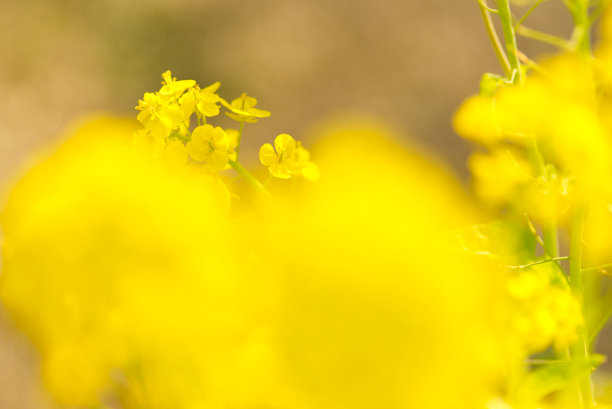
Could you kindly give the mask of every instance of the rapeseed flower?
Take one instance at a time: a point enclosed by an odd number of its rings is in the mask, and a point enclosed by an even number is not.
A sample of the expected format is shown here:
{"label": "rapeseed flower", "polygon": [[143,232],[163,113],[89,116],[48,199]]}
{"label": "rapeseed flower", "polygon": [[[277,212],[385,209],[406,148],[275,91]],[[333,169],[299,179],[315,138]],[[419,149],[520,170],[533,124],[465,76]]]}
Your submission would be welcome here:
{"label": "rapeseed flower", "polygon": [[302,146],[301,142],[297,141],[288,134],[280,134],[275,138],[274,147],[268,143],[264,144],[259,151],[259,157],[262,164],[267,167],[271,175],[278,178],[287,179],[298,176],[302,176],[308,180],[314,181],[319,178],[319,171],[317,166],[314,162],[310,161],[310,153]]}
{"label": "rapeseed flower", "polygon": [[211,172],[217,172],[224,169],[227,164],[231,154],[230,147],[231,142],[229,138],[222,128],[207,124],[194,129],[190,140],[186,145],[187,152],[192,159],[198,162],[203,162]]}
{"label": "rapeseed flower", "polygon": [[230,103],[221,98],[221,103],[232,112],[226,112],[227,116],[239,122],[255,123],[260,118],[270,117],[270,112],[256,108],[254,107],[257,103],[257,99],[249,96],[244,92],[241,96],[235,99]]}
{"label": "rapeseed flower", "polygon": [[213,117],[219,114],[220,108],[218,104],[221,99],[216,93],[221,84],[220,82],[217,82],[202,89],[197,86],[188,89],[186,93],[181,96],[179,103],[186,117],[188,117],[195,112],[200,117]]}
{"label": "rapeseed flower", "polygon": [[178,104],[171,100],[167,100],[157,94],[151,93],[145,93],[143,100],[140,100],[136,109],[141,111],[137,118],[145,128],[145,129],[155,140],[162,140],[168,137],[171,133],[185,118],[183,112]]}
{"label": "rapeseed flower", "polygon": [[163,82],[162,80],[162,87],[159,92],[159,95],[169,97],[175,99],[179,97],[187,90],[195,86],[196,82],[193,80],[183,80],[177,81],[177,79],[172,77],[171,70],[162,73]]}

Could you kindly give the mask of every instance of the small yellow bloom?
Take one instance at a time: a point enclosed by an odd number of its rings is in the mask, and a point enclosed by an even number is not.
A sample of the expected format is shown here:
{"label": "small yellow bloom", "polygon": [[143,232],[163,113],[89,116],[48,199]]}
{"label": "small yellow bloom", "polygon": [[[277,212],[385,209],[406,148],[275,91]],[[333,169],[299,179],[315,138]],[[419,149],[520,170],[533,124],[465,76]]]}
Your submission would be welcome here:
{"label": "small yellow bloom", "polygon": [[160,95],[173,97],[177,97],[183,94],[186,90],[195,86],[196,82],[193,80],[183,80],[177,81],[176,78],[172,78],[171,70],[168,70],[162,74],[163,81],[162,82],[162,87],[159,92]]}
{"label": "small yellow bloom", "polygon": [[177,104],[170,101],[168,101],[156,94],[148,92],[144,94],[143,100],[139,100],[139,103],[136,109],[141,111],[137,117],[138,121],[142,123],[147,133],[151,134],[154,139],[163,139],[169,136],[171,132],[183,122],[184,118],[183,112]]}
{"label": "small yellow bloom", "polygon": [[288,134],[280,134],[276,138],[273,146],[267,142],[260,148],[259,155],[261,163],[269,169],[271,175],[280,178],[286,179],[297,176],[302,176],[308,180],[315,181],[319,178],[319,171],[317,165],[310,161],[310,154],[306,149],[302,147],[301,142],[297,141]]}
{"label": "small yellow bloom", "polygon": [[221,98],[221,103],[232,112],[226,112],[226,115],[235,120],[241,122],[255,123],[260,118],[270,117],[271,113],[267,111],[256,108],[254,108],[257,103],[257,99],[250,97],[243,93],[240,97],[233,100],[231,104]]}
{"label": "small yellow bloom", "polygon": [[181,106],[186,117],[189,117],[194,111],[198,116],[211,117],[218,115],[220,110],[218,103],[222,99],[215,93],[221,85],[219,81],[203,89],[199,89],[197,85],[189,90],[178,99]]}
{"label": "small yellow bloom", "polygon": [[211,171],[216,172],[224,169],[228,162],[230,154],[230,142],[229,138],[222,128],[207,124],[194,129],[191,139],[186,146],[187,152],[192,159],[199,162],[204,162]]}

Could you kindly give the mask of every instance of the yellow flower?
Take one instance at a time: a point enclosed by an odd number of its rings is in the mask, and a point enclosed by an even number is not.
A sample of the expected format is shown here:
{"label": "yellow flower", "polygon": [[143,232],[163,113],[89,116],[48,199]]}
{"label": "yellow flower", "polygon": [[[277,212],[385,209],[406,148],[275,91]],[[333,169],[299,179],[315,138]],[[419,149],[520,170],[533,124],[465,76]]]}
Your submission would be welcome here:
{"label": "yellow flower", "polygon": [[241,122],[255,123],[260,118],[270,117],[271,113],[267,111],[256,108],[254,108],[257,103],[257,99],[250,97],[243,93],[240,97],[233,100],[230,104],[222,98],[221,103],[232,112],[226,112],[226,115],[235,120]]}
{"label": "yellow flower", "polygon": [[579,303],[568,288],[563,288],[552,283],[551,277],[556,277],[555,267],[553,263],[546,263],[535,266],[508,279],[506,286],[508,294],[515,304],[510,317],[510,324],[512,329],[519,337],[524,348],[531,353],[542,351],[552,345],[558,350],[565,348],[577,339],[578,330],[583,324],[581,309]]}
{"label": "yellow flower", "polygon": [[141,111],[136,118],[144,125],[147,132],[155,139],[163,139],[169,136],[173,130],[183,122],[184,118],[183,112],[177,104],[163,98],[156,94],[148,92],[144,94],[143,100],[139,100],[139,103],[136,109]]}
{"label": "yellow flower", "polygon": [[463,137],[485,145],[497,143],[501,138],[495,107],[494,99],[487,96],[480,95],[476,95],[467,99],[461,106],[453,118],[453,126],[456,133]]}
{"label": "yellow flower", "polygon": [[495,149],[490,154],[476,153],[470,156],[469,163],[469,167],[473,176],[473,184],[475,192],[479,198],[495,206],[503,206],[517,198],[520,188],[532,179],[532,171],[531,167],[525,158],[518,152],[508,149]]}
{"label": "yellow flower", "polygon": [[301,142],[297,141],[288,134],[280,134],[276,138],[273,146],[267,142],[260,148],[259,155],[261,163],[268,168],[272,176],[285,179],[298,176],[302,176],[308,180],[315,181],[319,178],[319,173],[317,165],[310,161],[310,154],[306,149],[302,147]]}
{"label": "yellow flower", "polygon": [[172,78],[171,70],[168,70],[162,74],[163,81],[162,82],[162,87],[159,92],[160,95],[173,97],[176,98],[183,94],[186,90],[195,86],[196,82],[193,80],[185,80],[177,81],[176,78]]}
{"label": "yellow flower", "polygon": [[207,124],[194,129],[191,139],[186,146],[187,152],[192,159],[199,162],[204,162],[211,171],[216,172],[224,169],[228,162],[230,153],[230,139],[222,128]]}
{"label": "yellow flower", "polygon": [[219,81],[205,88],[201,89],[196,85],[195,87],[188,89],[186,93],[182,95],[179,101],[180,104],[186,117],[189,117],[194,111],[198,116],[211,117],[218,115],[220,110],[218,103],[222,99],[215,93],[221,85]]}

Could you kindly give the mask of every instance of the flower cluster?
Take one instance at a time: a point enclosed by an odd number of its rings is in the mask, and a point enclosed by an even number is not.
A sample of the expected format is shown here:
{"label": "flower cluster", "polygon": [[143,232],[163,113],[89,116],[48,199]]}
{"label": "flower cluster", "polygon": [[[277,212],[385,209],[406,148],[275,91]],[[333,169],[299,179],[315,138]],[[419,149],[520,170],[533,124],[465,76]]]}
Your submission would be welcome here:
{"label": "flower cluster", "polygon": [[[217,173],[231,166],[237,167],[238,154],[245,123],[255,123],[260,118],[270,117],[270,112],[254,107],[258,104],[256,99],[244,93],[230,103],[219,96],[217,92],[221,84],[218,82],[201,89],[194,80],[176,80],[168,70],[162,74],[162,86],[158,92],[147,92],[136,108],[140,112],[136,118],[144,127],[135,133],[135,141],[138,146],[151,150],[167,162],[182,165],[186,164],[200,165],[211,173]],[[264,144],[260,150],[266,154],[260,156],[262,163],[269,169],[272,176],[284,179],[302,176],[306,179],[313,181],[318,179],[319,173],[316,164],[310,160],[310,154],[301,144],[286,134],[281,134],[275,139],[279,142],[288,138],[293,142],[275,144],[278,150],[278,156],[273,158],[267,150],[270,144]],[[208,119],[217,116],[220,112],[221,104],[227,109],[226,115],[240,123],[240,129],[223,129],[208,123]],[[192,128],[191,123],[194,116],[197,125]]]}

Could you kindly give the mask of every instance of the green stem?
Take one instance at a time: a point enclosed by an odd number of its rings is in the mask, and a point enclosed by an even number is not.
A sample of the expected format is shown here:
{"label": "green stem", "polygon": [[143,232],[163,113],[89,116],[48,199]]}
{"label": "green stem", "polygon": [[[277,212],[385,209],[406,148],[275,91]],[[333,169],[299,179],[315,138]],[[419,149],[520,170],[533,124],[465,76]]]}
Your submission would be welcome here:
{"label": "green stem", "polygon": [[572,224],[570,248],[570,281],[573,294],[580,299],[583,293],[582,266],[581,267],[582,253],[583,231],[584,226],[585,210],[583,206],[579,205],[574,211],[574,215],[572,220]]}
{"label": "green stem", "polygon": [[612,315],[612,291],[608,291],[608,292],[604,298],[601,303],[602,304],[607,307],[601,315],[600,319],[590,332],[588,339],[589,345],[592,345],[595,340],[605,325],[609,320]]}
{"label": "green stem", "polygon": [[567,260],[570,258],[566,256],[562,256],[564,257],[557,257],[541,260],[534,262],[522,265],[505,266],[508,268],[515,269],[524,269],[532,267],[537,265],[563,260]]}
{"label": "green stem", "polygon": [[552,221],[545,222],[542,227],[543,231],[543,239],[545,246],[545,250],[547,254],[549,254],[552,259],[559,259],[559,246],[558,231],[557,224],[555,220],[550,220]]}
{"label": "green stem", "polygon": [[230,159],[228,162],[232,168],[238,172],[243,178],[257,190],[266,195],[270,195],[268,191],[261,182],[257,179],[239,163]]}
{"label": "green stem", "polygon": [[481,0],[483,1],[479,1],[479,5],[481,13],[489,39],[492,45],[496,55],[504,72],[506,77],[510,78],[512,74],[512,70],[509,63],[496,31],[490,14],[491,10],[486,3],[486,0]]}
{"label": "green stem", "polygon": [[523,76],[518,55],[518,51],[515,32],[511,14],[509,0],[497,0],[498,10],[504,35],[507,55],[511,70],[512,70],[514,78],[514,83],[523,84]]}
{"label": "green stem", "polygon": [[245,123],[244,119],[242,119],[239,130],[237,138],[237,145],[235,150],[236,152],[236,162],[238,159],[239,151],[241,143],[242,133],[243,135],[244,123]]}
{"label": "green stem", "polygon": [[578,51],[585,56],[591,57],[591,37],[590,33],[591,25],[589,11],[589,0],[572,0],[570,3],[570,10],[574,19],[576,40],[576,46]]}
{"label": "green stem", "polygon": [[524,26],[521,26],[516,29],[516,33],[522,36],[529,38],[558,47],[562,50],[567,50],[571,48],[569,42],[562,38],[543,32],[529,28]]}
{"label": "green stem", "polygon": [[[549,259],[553,261],[559,276],[559,282],[565,286],[569,286],[569,279],[563,268],[559,262],[559,257],[554,257],[551,253],[552,251],[556,251],[558,256],[558,238],[554,242],[550,241],[553,234],[548,234],[549,245],[540,237],[535,227],[529,218],[527,214],[525,214],[527,224],[530,231],[540,246],[542,247],[544,251],[551,259]],[[554,235],[557,236],[556,225],[554,225],[555,231]],[[552,229],[553,226],[549,225],[548,227]],[[549,247],[552,250],[549,253]],[[546,227],[545,229],[544,229],[546,234]]]}
{"label": "green stem", "polygon": [[514,28],[517,29],[537,7],[545,0],[538,0],[537,2],[533,4],[531,8],[519,19],[517,23],[514,24]]}
{"label": "green stem", "polygon": [[[583,318],[585,315],[584,288],[581,263],[582,259],[582,254],[583,234],[586,211],[584,205],[578,205],[574,212],[572,224],[570,247],[570,285],[573,295],[579,300],[582,310]],[[589,345],[587,339],[586,328],[579,329],[578,339],[572,347],[572,358],[577,367],[576,371],[587,362],[589,362]],[[586,373],[577,377],[579,399],[581,408],[589,409],[594,407],[592,385],[590,373]]]}
{"label": "green stem", "polygon": [[598,266],[585,268],[582,269],[582,273],[587,272],[599,271],[608,269],[612,267],[612,263],[608,263],[610,264],[606,264]]}
{"label": "green stem", "polygon": [[[553,219],[543,223],[542,228],[542,242],[541,244],[545,252],[552,260],[559,260],[559,242],[557,221]],[[536,138],[532,138],[528,153],[533,167],[536,169],[539,177],[546,177],[546,164],[539,148]],[[559,263],[555,262],[558,271],[564,282],[567,283],[567,277],[565,272]]]}

